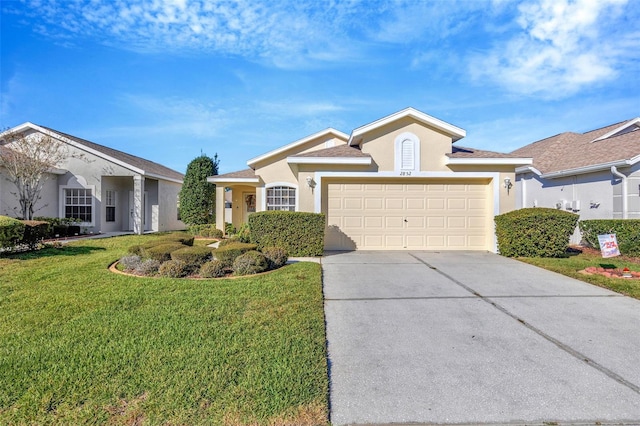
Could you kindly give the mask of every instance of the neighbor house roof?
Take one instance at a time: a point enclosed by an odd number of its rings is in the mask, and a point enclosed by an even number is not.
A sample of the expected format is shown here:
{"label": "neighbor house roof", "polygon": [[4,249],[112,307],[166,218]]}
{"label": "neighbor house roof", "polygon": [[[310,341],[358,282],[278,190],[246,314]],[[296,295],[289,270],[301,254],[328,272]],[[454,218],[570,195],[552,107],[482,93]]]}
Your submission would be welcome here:
{"label": "neighbor house roof", "polygon": [[607,169],[613,166],[623,166],[633,164],[640,160],[640,118],[614,124],[584,133],[565,132],[527,145],[512,152],[511,154],[526,157],[532,157],[534,170],[545,177],[557,177]]}
{"label": "neighbor house roof", "polygon": [[33,129],[65,141],[81,149],[86,150],[92,153],[143,175],[149,176],[182,183],[184,178],[183,174],[160,164],[111,148],[47,127],[27,122],[12,129],[16,131],[23,131],[29,128]]}
{"label": "neighbor house roof", "polygon": [[500,153],[472,148],[456,146],[452,146],[452,153],[446,154],[448,158],[448,164],[456,164],[460,165],[465,164],[482,164],[505,165],[530,165],[532,162],[531,158],[524,156],[513,154]]}

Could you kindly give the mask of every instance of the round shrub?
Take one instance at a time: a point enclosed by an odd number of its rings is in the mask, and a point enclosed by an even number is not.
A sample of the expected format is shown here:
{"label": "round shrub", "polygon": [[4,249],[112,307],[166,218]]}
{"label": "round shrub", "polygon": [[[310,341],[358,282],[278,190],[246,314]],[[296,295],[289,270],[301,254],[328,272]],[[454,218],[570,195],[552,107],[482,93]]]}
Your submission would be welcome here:
{"label": "round shrub", "polygon": [[168,260],[160,265],[158,272],[160,276],[164,277],[173,278],[181,278],[185,277],[190,274],[191,268],[185,262],[174,260]]}
{"label": "round shrub", "polygon": [[142,245],[133,245],[128,248],[128,252],[134,255],[142,256],[143,254],[144,246]]}
{"label": "round shrub", "polygon": [[223,232],[216,228],[214,224],[199,224],[197,225],[190,225],[188,231],[190,233],[196,236],[208,238],[223,238]]}
{"label": "round shrub", "polygon": [[276,269],[281,267],[285,265],[288,259],[288,255],[285,249],[281,247],[272,246],[266,247],[261,250],[267,261],[269,269]]}
{"label": "round shrub", "polygon": [[268,264],[264,255],[257,251],[253,250],[245,253],[237,257],[233,263],[234,275],[246,275],[255,274],[266,271],[268,268]]}
{"label": "round shrub", "polygon": [[202,265],[199,272],[199,275],[204,278],[215,278],[222,277],[226,275],[227,268],[225,266],[222,261],[216,260],[212,260]]}
{"label": "round shrub", "polygon": [[161,264],[159,261],[152,259],[147,259],[142,261],[136,269],[135,267],[135,273],[140,275],[149,276],[155,275],[159,270]]}
{"label": "round shrub", "polygon": [[128,271],[127,272],[136,270],[140,265],[142,261],[141,257],[137,255],[129,255],[121,258],[119,262],[122,266],[124,271]]}
{"label": "round shrub", "polygon": [[242,243],[236,242],[236,243],[224,245],[223,247],[218,247],[213,253],[214,257],[222,262],[227,266],[231,266],[237,257],[249,251],[256,250],[257,245],[253,244]]}
{"label": "round shrub", "polygon": [[154,246],[150,248],[144,249],[144,257],[156,260],[160,262],[164,262],[171,259],[171,253],[186,246],[180,243],[175,242],[171,243],[166,243]]}
{"label": "round shrub", "polygon": [[575,229],[579,216],[568,212],[547,208],[525,208],[506,213],[495,217],[496,233],[499,251],[501,255],[509,257],[560,257],[564,256],[568,247],[570,238]]}
{"label": "round shrub", "polygon": [[222,247],[227,245],[240,242],[238,238],[234,237],[230,237],[232,238],[227,238],[220,241],[218,245],[218,247]]}
{"label": "round shrub", "polygon": [[195,266],[199,266],[203,264],[212,259],[212,252],[211,248],[199,246],[188,246],[171,252],[171,260],[179,260],[191,265]]}

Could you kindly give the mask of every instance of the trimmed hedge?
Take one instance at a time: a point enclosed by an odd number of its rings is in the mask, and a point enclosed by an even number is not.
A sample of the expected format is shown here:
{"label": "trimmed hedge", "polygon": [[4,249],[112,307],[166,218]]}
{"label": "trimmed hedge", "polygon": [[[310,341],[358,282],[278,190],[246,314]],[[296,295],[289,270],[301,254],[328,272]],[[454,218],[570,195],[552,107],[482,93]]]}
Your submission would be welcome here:
{"label": "trimmed hedge", "polygon": [[23,234],[22,242],[27,245],[30,249],[34,249],[45,239],[50,235],[50,226],[49,222],[45,221],[26,220],[22,221],[25,225],[24,236]]}
{"label": "trimmed hedge", "polygon": [[223,237],[223,231],[217,229],[214,224],[202,224],[198,225],[192,225],[188,227],[188,232],[196,236],[208,238],[217,238],[219,239]]}
{"label": "trimmed hedge", "polygon": [[162,236],[161,240],[168,242],[178,242],[185,245],[189,246],[193,246],[194,240],[194,236],[188,233],[184,232],[176,232],[170,233]]}
{"label": "trimmed hedge", "polygon": [[496,233],[500,255],[511,257],[561,257],[565,255],[569,244],[569,240],[575,229],[579,216],[575,214],[559,210],[547,208],[526,208],[506,213],[495,217]]}
{"label": "trimmed hedge", "polygon": [[171,253],[177,250],[181,249],[186,246],[182,244],[177,242],[170,242],[158,245],[143,250],[144,257],[156,260],[160,262],[165,262],[171,260]]}
{"label": "trimmed hedge", "polygon": [[187,276],[192,272],[192,268],[184,262],[175,260],[168,260],[163,263],[159,266],[158,273],[161,277],[176,278],[182,278]]}
{"label": "trimmed hedge", "polygon": [[247,252],[252,250],[256,250],[257,246],[255,244],[243,243],[236,242],[238,243],[228,244],[215,250],[213,254],[216,259],[221,261],[225,266],[231,267],[231,266],[237,257]]}
{"label": "trimmed hedge", "polygon": [[212,252],[211,248],[199,246],[184,246],[186,247],[171,252],[171,260],[179,260],[184,262],[189,265],[198,266],[198,267],[203,264],[212,259]]}
{"label": "trimmed hedge", "polygon": [[5,216],[0,216],[0,247],[11,249],[17,245],[23,237],[25,230],[25,225],[22,221]]}
{"label": "trimmed hedge", "polygon": [[625,255],[636,256],[640,256],[640,219],[601,219],[597,220],[583,220],[579,222],[579,227],[582,234],[582,239],[594,248],[600,249],[598,235],[609,234],[616,234],[616,238],[619,248],[621,254]]}
{"label": "trimmed hedge", "polygon": [[238,276],[245,275],[250,275],[265,272],[268,268],[268,262],[264,255],[260,252],[253,250],[240,255],[233,261],[233,267],[234,275]]}
{"label": "trimmed hedge", "polygon": [[325,215],[320,213],[277,211],[265,211],[253,213],[249,217],[250,240],[260,248],[275,246],[284,248],[290,256],[322,256],[324,249]]}

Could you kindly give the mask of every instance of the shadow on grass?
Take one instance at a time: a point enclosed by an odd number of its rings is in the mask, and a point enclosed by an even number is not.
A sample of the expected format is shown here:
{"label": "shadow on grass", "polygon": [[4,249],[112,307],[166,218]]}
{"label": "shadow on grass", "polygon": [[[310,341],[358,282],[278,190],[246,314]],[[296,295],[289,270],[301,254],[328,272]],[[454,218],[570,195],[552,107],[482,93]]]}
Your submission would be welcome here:
{"label": "shadow on grass", "polygon": [[103,247],[83,246],[64,246],[59,248],[51,247],[32,251],[17,253],[2,253],[0,257],[10,259],[23,260],[27,260],[59,256],[73,256],[89,254],[96,251],[102,251],[107,250]]}

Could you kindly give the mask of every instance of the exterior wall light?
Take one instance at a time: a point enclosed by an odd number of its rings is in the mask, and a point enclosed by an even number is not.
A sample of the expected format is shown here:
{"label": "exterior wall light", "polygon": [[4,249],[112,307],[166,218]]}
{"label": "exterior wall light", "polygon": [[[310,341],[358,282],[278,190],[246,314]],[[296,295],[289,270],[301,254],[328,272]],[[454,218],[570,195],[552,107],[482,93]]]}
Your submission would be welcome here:
{"label": "exterior wall light", "polygon": [[510,189],[514,186],[513,185],[510,178],[508,178],[508,177],[504,179],[504,186],[507,190],[507,194],[509,194]]}
{"label": "exterior wall light", "polygon": [[316,185],[316,183],[311,176],[307,176],[306,178],[306,182],[309,187],[313,189]]}

